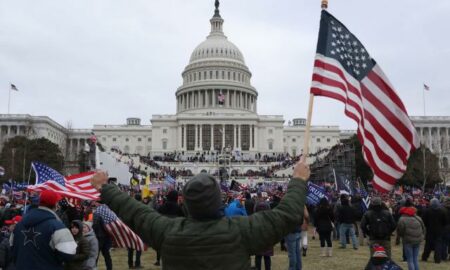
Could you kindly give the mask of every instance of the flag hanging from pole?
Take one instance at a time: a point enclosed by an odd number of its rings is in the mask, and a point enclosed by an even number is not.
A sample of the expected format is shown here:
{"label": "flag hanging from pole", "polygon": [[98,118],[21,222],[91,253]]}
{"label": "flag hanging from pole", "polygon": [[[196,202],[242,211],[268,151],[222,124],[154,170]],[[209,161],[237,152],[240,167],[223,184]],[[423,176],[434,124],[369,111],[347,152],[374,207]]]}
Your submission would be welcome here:
{"label": "flag hanging from pole", "polygon": [[425,90],[429,91],[430,89],[430,87],[426,84],[424,82],[423,87],[424,85],[424,90]]}
{"label": "flag hanging from pole", "polygon": [[387,78],[377,63],[370,56],[360,41],[340,22],[329,13],[323,9],[320,25],[319,36],[312,80],[311,93],[318,96],[323,96],[339,100],[345,104],[345,114],[358,123],[357,135],[362,145],[364,159],[374,172],[373,184],[376,189],[383,192],[392,190],[397,180],[404,174],[409,156],[420,145],[419,138],[402,102]]}
{"label": "flag hanging from pole", "polygon": [[14,84],[10,83],[10,86],[11,90],[18,91],[20,91],[18,89]]}
{"label": "flag hanging from pole", "polygon": [[58,193],[64,197],[80,199],[81,200],[98,200],[100,195],[98,191],[94,189],[90,182],[90,180],[96,172],[88,172],[70,176],[66,178],[55,170],[42,163],[36,162],[32,162],[32,167],[36,174],[36,185],[31,185],[27,187],[28,191],[40,192],[44,190],[52,190]]}

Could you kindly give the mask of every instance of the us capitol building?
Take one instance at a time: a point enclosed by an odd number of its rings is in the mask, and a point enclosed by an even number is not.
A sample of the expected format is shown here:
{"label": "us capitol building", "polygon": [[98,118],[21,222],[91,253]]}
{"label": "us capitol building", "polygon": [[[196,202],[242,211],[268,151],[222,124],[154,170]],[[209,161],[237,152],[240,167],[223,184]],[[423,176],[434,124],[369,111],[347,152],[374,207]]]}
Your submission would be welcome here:
{"label": "us capitol building", "polygon": [[[294,155],[301,154],[306,120],[301,118],[290,120],[286,126],[282,115],[258,115],[258,91],[251,84],[252,73],[247,66],[243,55],[239,48],[226,37],[223,30],[224,21],[220,14],[217,2],[214,16],[210,19],[211,30],[205,41],[199,44],[192,53],[188,64],[182,73],[182,85],[175,90],[177,112],[172,115],[153,115],[149,125],[142,124],[140,118],[128,118],[125,125],[94,125],[93,129],[75,130],[64,127],[45,116],[17,115],[0,115],[0,146],[9,138],[21,135],[36,137],[44,137],[59,145],[69,162],[74,162],[92,132],[96,135],[98,140],[106,149],[116,148],[126,153],[155,156],[176,151],[188,155],[227,149],[240,156],[253,156],[257,153],[268,154],[288,153]],[[450,117],[411,117],[423,142],[441,157],[441,165],[448,168]],[[343,131],[337,126],[312,126],[310,152],[314,153],[337,144],[342,139],[352,136],[355,131]]]}

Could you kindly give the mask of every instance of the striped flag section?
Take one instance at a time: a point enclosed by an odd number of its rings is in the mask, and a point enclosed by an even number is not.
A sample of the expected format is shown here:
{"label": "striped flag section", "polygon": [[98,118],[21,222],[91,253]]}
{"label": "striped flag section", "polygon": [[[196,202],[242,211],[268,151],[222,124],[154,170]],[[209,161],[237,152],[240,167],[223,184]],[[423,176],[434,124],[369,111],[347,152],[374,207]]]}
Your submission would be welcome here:
{"label": "striped flag section", "polygon": [[134,233],[131,229],[120,220],[114,212],[109,209],[109,207],[103,204],[98,207],[93,214],[100,216],[103,222],[105,228],[113,239],[118,247],[126,248],[130,248],[135,250],[140,251],[144,250],[144,244],[140,237]]}
{"label": "striped flag section", "polygon": [[402,102],[387,78],[378,65],[370,56],[359,40],[339,21],[326,11],[322,11],[317,52],[314,65],[311,93],[318,96],[323,96],[339,100],[345,104],[345,114],[358,123],[357,134],[362,146],[364,159],[374,172],[373,184],[376,189],[382,192],[386,192],[392,190],[396,182],[405,172],[409,156],[419,145],[419,138]]}
{"label": "striped flag section", "polygon": [[100,195],[90,184],[90,179],[94,174],[94,172],[83,173],[71,176],[67,179],[55,170],[42,163],[36,162],[32,162],[32,167],[36,174],[36,185],[32,185],[28,186],[28,191],[40,192],[44,190],[52,190],[58,193],[64,197],[80,199],[81,200],[98,200]]}

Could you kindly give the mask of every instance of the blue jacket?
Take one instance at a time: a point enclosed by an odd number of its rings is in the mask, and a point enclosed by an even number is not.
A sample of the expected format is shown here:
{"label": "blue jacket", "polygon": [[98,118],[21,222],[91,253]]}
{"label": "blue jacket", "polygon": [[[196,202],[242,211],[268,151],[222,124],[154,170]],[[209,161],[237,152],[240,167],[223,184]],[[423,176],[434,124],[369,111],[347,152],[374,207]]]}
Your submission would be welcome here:
{"label": "blue jacket", "polygon": [[247,216],[247,213],[245,207],[239,202],[241,201],[234,199],[225,209],[225,214],[227,217],[240,216]]}
{"label": "blue jacket", "polygon": [[11,240],[13,252],[13,261],[15,262],[17,270],[62,270],[64,261],[70,260],[76,252],[77,245],[70,231],[66,228],[53,211],[45,207],[40,207],[30,210],[24,217],[15,227]]}

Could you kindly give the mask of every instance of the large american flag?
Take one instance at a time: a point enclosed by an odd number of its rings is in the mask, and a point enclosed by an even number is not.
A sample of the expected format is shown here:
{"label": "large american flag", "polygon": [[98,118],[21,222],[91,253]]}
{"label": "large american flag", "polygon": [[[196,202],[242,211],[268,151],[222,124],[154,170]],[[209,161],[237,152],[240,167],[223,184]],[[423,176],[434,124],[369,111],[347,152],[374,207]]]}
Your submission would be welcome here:
{"label": "large american flag", "polygon": [[140,238],[125,224],[118,218],[116,214],[109,209],[109,207],[103,204],[98,207],[97,208],[94,213],[102,218],[104,226],[110,235],[114,240],[118,247],[129,248],[140,251],[144,250],[144,244]]}
{"label": "large american flag", "polygon": [[94,174],[94,172],[87,172],[70,176],[66,178],[55,170],[42,163],[36,162],[32,162],[32,167],[36,174],[36,185],[30,185],[28,188],[29,191],[35,191],[39,192],[45,190],[51,190],[55,191],[64,197],[80,199],[81,200],[98,200],[100,195],[98,191],[94,189],[90,182],[90,180]]}
{"label": "large american flag", "polygon": [[361,142],[365,160],[372,169],[374,173],[373,183],[375,188],[380,191],[390,191],[398,180],[404,174],[409,156],[420,145],[417,133],[407,114],[405,107],[389,81],[376,62],[370,56],[359,40],[340,22],[325,10],[323,10],[321,19],[317,52],[314,65],[311,93],[315,95],[329,97],[345,103],[345,114],[357,122],[358,126],[357,134]]}

